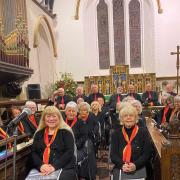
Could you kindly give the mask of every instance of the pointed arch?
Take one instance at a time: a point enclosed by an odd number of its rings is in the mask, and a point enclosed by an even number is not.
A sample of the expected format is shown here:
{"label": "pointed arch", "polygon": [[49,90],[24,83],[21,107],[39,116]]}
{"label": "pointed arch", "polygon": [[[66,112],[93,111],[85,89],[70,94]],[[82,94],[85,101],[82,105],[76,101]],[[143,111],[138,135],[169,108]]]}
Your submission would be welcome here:
{"label": "pointed arch", "polygon": [[57,57],[57,47],[55,41],[55,40],[52,29],[48,20],[46,16],[45,15],[41,15],[37,18],[34,31],[34,36],[33,47],[36,48],[38,47],[39,43],[39,28],[43,21],[44,21],[47,26],[48,30],[49,31],[52,43],[54,57]]}

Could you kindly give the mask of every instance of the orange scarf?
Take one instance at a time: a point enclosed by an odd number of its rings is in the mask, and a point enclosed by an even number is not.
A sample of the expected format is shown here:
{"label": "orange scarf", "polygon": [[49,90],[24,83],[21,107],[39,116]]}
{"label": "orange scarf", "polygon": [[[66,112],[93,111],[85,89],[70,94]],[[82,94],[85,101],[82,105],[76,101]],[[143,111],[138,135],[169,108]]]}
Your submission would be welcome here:
{"label": "orange scarf", "polygon": [[24,134],[24,127],[21,121],[18,126],[18,130],[22,133],[20,134]]}
{"label": "orange scarf", "polygon": [[36,120],[34,114],[33,114],[29,116],[29,119],[30,121],[37,130],[38,126],[36,122]]}
{"label": "orange scarf", "polygon": [[8,136],[5,131],[1,128],[0,129],[0,135],[4,140],[7,136],[8,138]]}
{"label": "orange scarf", "polygon": [[127,144],[124,149],[123,152],[123,161],[129,163],[131,159],[132,151],[131,143],[137,134],[139,129],[139,128],[136,124],[135,127],[133,129],[132,133],[130,137],[130,138],[129,140],[128,134],[127,134],[125,129],[123,125],[122,131],[124,138],[127,143]]}
{"label": "orange scarf", "polygon": [[164,110],[163,116],[161,124],[164,124],[166,121],[166,115],[169,109],[169,107],[165,107]]}
{"label": "orange scarf", "polygon": [[66,124],[67,124],[72,128],[75,124],[77,122],[77,118],[75,117],[72,122],[70,126],[68,123],[69,122],[67,118],[66,119]]}
{"label": "orange scarf", "polygon": [[50,147],[54,140],[55,140],[58,129],[58,128],[55,130],[51,139],[49,143],[49,136],[48,138],[49,133],[48,135],[49,129],[47,126],[44,133],[44,142],[46,146],[46,147],[43,154],[43,160],[44,164],[49,164],[50,149],[51,151]]}

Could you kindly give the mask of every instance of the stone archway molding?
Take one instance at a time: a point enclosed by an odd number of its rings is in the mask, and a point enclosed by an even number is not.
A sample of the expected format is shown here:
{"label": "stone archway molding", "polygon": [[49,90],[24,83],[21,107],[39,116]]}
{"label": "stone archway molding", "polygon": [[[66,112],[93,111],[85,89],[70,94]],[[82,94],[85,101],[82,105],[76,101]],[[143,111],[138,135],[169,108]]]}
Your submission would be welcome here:
{"label": "stone archway molding", "polygon": [[33,46],[35,48],[37,48],[39,44],[39,28],[43,21],[44,21],[47,26],[48,30],[49,31],[52,43],[54,57],[57,57],[57,47],[55,41],[54,35],[50,24],[46,16],[45,15],[41,15],[37,18],[34,31],[34,35]]}

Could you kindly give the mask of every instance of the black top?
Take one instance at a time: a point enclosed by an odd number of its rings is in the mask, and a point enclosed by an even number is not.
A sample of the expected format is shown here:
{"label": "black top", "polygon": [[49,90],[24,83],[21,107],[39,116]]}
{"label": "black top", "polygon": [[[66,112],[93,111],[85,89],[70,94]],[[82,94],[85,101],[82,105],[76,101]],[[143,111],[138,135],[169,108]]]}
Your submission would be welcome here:
{"label": "black top", "polygon": [[98,93],[95,94],[93,93],[88,96],[88,103],[91,104],[95,99],[96,96],[96,101],[98,97],[102,97],[104,100],[105,103],[105,98],[103,94],[98,92]]}
{"label": "black top", "polygon": [[72,128],[75,138],[75,142],[78,150],[79,149],[80,149],[84,147],[85,141],[86,141],[88,136],[88,132],[86,130],[86,126],[81,120],[77,120],[77,121],[73,127]]}
{"label": "black top", "polygon": [[[142,102],[144,105],[148,105],[149,103],[153,102],[153,105],[156,106],[160,105],[160,103],[158,101],[158,96],[157,92],[153,91],[147,92],[147,91],[143,93],[142,96]],[[149,96],[150,93],[150,98]]]}
{"label": "black top", "polygon": [[[30,118],[26,117],[22,120],[22,125],[23,123],[25,133],[29,135],[31,137],[33,137],[34,134],[37,129],[32,123],[29,119]],[[36,124],[39,125],[40,117],[35,114],[34,117],[35,115]]]}
{"label": "black top", "polygon": [[122,101],[124,97],[122,94],[113,94],[110,98],[109,103],[109,107],[113,109],[116,109],[116,105],[118,100],[118,96],[120,96],[120,101]]}
{"label": "black top", "polygon": [[[155,119],[159,126],[160,125],[161,125],[164,113],[165,108],[161,109],[157,114],[157,115]],[[166,117],[166,121],[168,124],[173,110],[172,108],[169,108],[165,116]]]}
{"label": "black top", "polygon": [[176,96],[177,94],[178,93],[170,92],[166,92],[172,96]]}
{"label": "black top", "polygon": [[[131,144],[132,145],[132,149],[131,162],[135,164],[136,165],[136,169],[139,169],[145,166],[149,159],[151,155],[151,151],[152,149],[151,144],[148,133],[147,129],[142,127],[139,127],[139,130],[136,136],[133,140]],[[114,164],[115,166],[115,168],[122,168],[123,164],[124,164],[123,159],[123,151],[127,143],[124,138],[122,131],[122,126],[118,127],[120,128],[115,129],[115,130],[112,135],[111,140],[111,150],[110,154],[111,160]],[[126,129],[126,131],[129,137],[131,135],[133,128],[129,128],[131,129]]]}
{"label": "black top", "polygon": [[73,99],[73,101],[77,103],[77,99],[80,98],[84,99],[85,102],[88,102],[88,97],[87,96],[83,94],[82,96],[75,96]]}
{"label": "black top", "polygon": [[95,117],[94,114],[91,113],[90,112],[86,121],[80,119],[84,125],[85,131],[87,132],[88,136],[88,138],[92,140],[93,143],[96,143],[98,141],[99,135],[98,133],[99,127]]}
{"label": "black top", "polygon": [[61,104],[62,98],[63,96],[64,100],[64,103],[65,105],[69,102],[71,101],[70,97],[66,95],[62,96],[58,96],[56,99],[56,100],[58,104]]}
{"label": "black top", "polygon": [[[68,131],[64,129],[58,129],[56,137],[53,143],[51,144],[50,149],[51,149],[50,153],[49,164],[51,164],[55,169],[56,170],[62,168],[67,169],[74,168],[75,166],[74,146],[74,139],[71,133],[71,132]],[[35,135],[32,147],[32,154],[33,168],[40,170],[41,165],[43,165],[43,154],[46,147],[45,143],[44,142],[44,133],[45,129],[41,129],[43,130],[38,131]]]}
{"label": "black top", "polygon": [[125,96],[127,97],[128,96],[134,97],[133,98],[140,101],[141,103],[142,101],[141,96],[137,93],[129,93]]}

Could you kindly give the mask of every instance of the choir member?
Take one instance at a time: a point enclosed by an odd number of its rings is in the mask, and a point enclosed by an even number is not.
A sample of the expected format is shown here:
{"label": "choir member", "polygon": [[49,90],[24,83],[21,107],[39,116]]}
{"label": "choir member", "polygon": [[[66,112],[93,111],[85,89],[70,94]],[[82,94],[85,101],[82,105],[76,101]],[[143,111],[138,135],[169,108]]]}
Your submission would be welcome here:
{"label": "choir member", "polygon": [[77,101],[80,97],[81,98],[86,102],[88,101],[88,99],[86,95],[84,93],[83,87],[82,86],[78,86],[76,89],[76,95],[73,99],[73,101],[77,103]]}
{"label": "choir member", "polygon": [[168,95],[167,97],[166,95],[166,99],[164,103],[165,107],[164,107],[158,112],[156,122],[157,120],[157,122],[160,127],[168,123],[169,123],[170,118],[172,114],[174,106],[174,97],[169,94]]}
{"label": "choir member", "polygon": [[146,90],[142,95],[142,103],[147,106],[157,106],[161,104],[158,102],[158,93],[152,90],[152,86],[149,82],[147,85],[146,83]]}
{"label": "choir member", "polygon": [[70,100],[70,98],[67,94],[66,96],[65,93],[64,88],[59,88],[58,91],[58,97],[57,95],[55,106],[61,110],[64,110],[66,105]]}
{"label": "choir member", "polygon": [[177,117],[180,121],[180,95],[176,95],[174,98],[174,106],[173,111],[171,115],[170,120],[171,121],[175,118],[173,117]]}
{"label": "choir member", "polygon": [[141,103],[142,99],[141,101],[141,96],[137,93],[135,91],[135,86],[132,84],[131,83],[128,87],[129,94],[128,92],[127,96],[130,96],[137,100],[139,100]]}
{"label": "choir member", "polygon": [[123,94],[123,87],[121,86],[120,85],[117,89],[117,90],[116,94],[113,94],[110,98],[109,103],[109,107],[113,109],[116,109],[116,105],[117,103],[122,101],[124,97],[122,94]]}
{"label": "choir member", "polygon": [[31,115],[30,115],[25,118],[24,118],[22,122],[24,127],[25,133],[29,135],[30,137],[34,137],[33,136],[38,127],[40,118],[36,112],[37,111],[37,107],[35,102],[31,101],[27,101],[25,104],[25,108],[29,108],[31,111]]}
{"label": "choir member", "polygon": [[98,97],[102,97],[104,100],[105,102],[105,98],[103,94],[99,92],[99,90],[98,85],[94,84],[92,84],[91,88],[91,92],[93,93],[89,94],[88,98],[88,102],[90,105],[93,101],[97,101]]}
{"label": "choir member", "polygon": [[47,108],[47,106],[51,106],[55,105],[57,96],[58,96],[59,93],[56,89],[56,92],[55,90],[49,99],[48,98],[48,102],[46,106]]}
{"label": "choir member", "polygon": [[38,129],[35,134],[33,143],[32,148],[32,154],[33,168],[35,168],[39,171],[42,176],[44,176],[48,175],[57,170],[62,169],[62,172],[60,176],[60,180],[74,180],[75,178],[75,166],[74,145],[74,140],[73,133],[71,129],[64,121],[61,114],[57,108],[53,106],[48,106],[43,112]]}
{"label": "choir member", "polygon": [[146,127],[146,121],[145,117],[142,113],[142,106],[141,102],[137,100],[133,100],[131,103],[132,106],[135,107],[138,113],[138,117],[139,119],[137,124],[140,126],[145,127]]}
{"label": "choir member", "polygon": [[[124,174],[128,176],[132,173],[132,172],[136,173],[138,169],[144,168],[149,160],[151,155],[151,145],[147,129],[143,127],[140,127],[136,124],[138,120],[138,115],[137,111],[134,107],[130,106],[126,106],[120,111],[120,115],[122,126],[121,126],[113,132],[111,140],[111,147],[110,154],[111,160],[114,165],[113,172],[113,179],[118,180],[119,178],[119,174]],[[123,173],[118,173],[121,172]],[[145,171],[144,174],[145,176]],[[126,178],[129,179],[128,177]]]}
{"label": "choir member", "polygon": [[98,141],[99,136],[98,131],[98,124],[95,119],[94,115],[90,112],[90,105],[86,102],[81,102],[78,107],[79,115],[78,117],[85,125],[86,132],[88,133],[88,158],[86,162],[84,163],[82,168],[81,169],[80,173],[83,178],[90,179],[95,179],[96,175],[96,166],[95,149],[96,144]]}
{"label": "choir member", "polygon": [[173,92],[174,87],[173,86],[171,83],[168,83],[166,86],[166,93],[168,93],[173,96],[176,96],[177,94]]}

